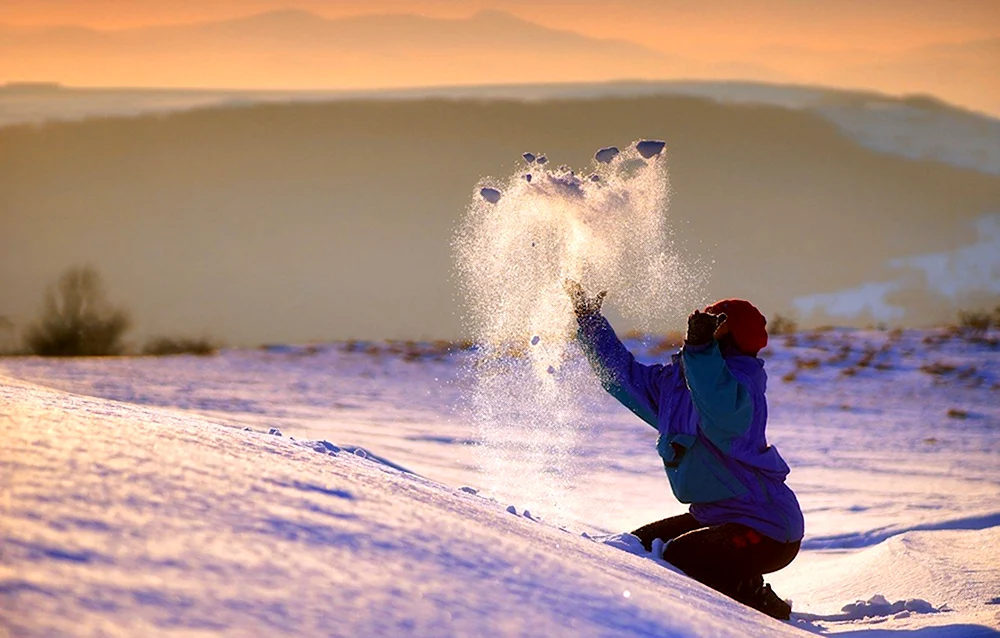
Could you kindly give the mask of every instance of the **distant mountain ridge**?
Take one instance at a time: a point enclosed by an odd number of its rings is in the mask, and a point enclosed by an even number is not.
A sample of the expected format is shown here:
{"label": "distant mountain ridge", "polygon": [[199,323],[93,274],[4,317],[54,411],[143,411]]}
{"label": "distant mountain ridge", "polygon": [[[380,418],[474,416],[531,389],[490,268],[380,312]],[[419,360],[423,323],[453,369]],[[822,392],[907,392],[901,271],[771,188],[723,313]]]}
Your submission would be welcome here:
{"label": "distant mountain ridge", "polygon": [[184,25],[170,25],[101,33],[148,37],[167,35],[175,37],[189,33],[215,38],[238,37],[283,38],[282,46],[302,44],[305,38],[325,40],[324,44],[338,48],[433,46],[445,47],[461,44],[509,45],[517,42],[527,47],[564,46],[612,46],[637,55],[645,55],[657,58],[668,58],[665,54],[634,43],[621,40],[591,38],[574,32],[544,27],[499,10],[480,11],[465,19],[443,19],[411,14],[377,14],[328,19],[307,11],[289,9],[258,14],[237,19]]}
{"label": "distant mountain ridge", "polygon": [[1000,84],[994,80],[1000,64],[1000,38],[929,45],[892,54],[863,49],[841,50],[814,49],[776,44],[710,61],[697,54],[674,49],[669,39],[654,43],[601,38],[539,24],[504,11],[488,9],[460,19],[435,18],[409,13],[371,14],[332,18],[297,9],[287,9],[222,20],[108,30],[69,25],[27,28],[0,25],[0,81],[52,81],[81,86],[145,86],[296,90],[401,88],[423,86],[605,81],[616,80],[735,80],[795,84],[820,84],[898,94],[925,93],[984,112],[1000,115]]}
{"label": "distant mountain ridge", "polygon": [[[316,88],[404,86],[455,83],[461,84],[519,80],[577,80],[624,77],[660,77],[684,72],[693,62],[623,40],[601,39],[541,26],[501,11],[482,11],[466,19],[441,19],[409,14],[367,15],[330,19],[300,10],[280,10],[232,20],[109,31],[72,27],[37,29],[0,28],[0,57],[20,60],[15,68],[0,69],[0,80],[55,80],[70,84],[91,84],[84,70],[101,65],[102,84],[116,86],[148,86],[151,68],[160,79],[157,84],[174,86]],[[246,75],[247,65],[252,64],[252,75]]]}

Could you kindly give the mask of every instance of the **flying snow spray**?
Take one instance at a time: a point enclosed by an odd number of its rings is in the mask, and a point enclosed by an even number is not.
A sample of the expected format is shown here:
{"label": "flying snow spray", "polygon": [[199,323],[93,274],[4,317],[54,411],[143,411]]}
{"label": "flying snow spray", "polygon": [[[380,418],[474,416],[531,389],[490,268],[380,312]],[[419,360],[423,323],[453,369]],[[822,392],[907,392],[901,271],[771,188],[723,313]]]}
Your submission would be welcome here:
{"label": "flying snow spray", "polygon": [[467,406],[477,430],[484,487],[496,497],[533,511],[565,518],[574,514],[574,490],[584,488],[573,463],[580,445],[599,420],[587,409],[603,392],[575,340],[577,323],[563,283],[568,279],[580,282],[590,295],[609,290],[608,304],[638,327],[648,329],[655,320],[674,316],[686,306],[693,286],[672,240],[667,213],[669,191],[663,141],[643,140],[622,151],[612,146],[597,151],[589,174],[579,174],[567,167],[552,168],[546,157],[524,153],[525,166],[505,180],[490,180],[479,183],[455,239],[456,263],[465,305],[464,322],[477,347],[470,369],[472,386]]}

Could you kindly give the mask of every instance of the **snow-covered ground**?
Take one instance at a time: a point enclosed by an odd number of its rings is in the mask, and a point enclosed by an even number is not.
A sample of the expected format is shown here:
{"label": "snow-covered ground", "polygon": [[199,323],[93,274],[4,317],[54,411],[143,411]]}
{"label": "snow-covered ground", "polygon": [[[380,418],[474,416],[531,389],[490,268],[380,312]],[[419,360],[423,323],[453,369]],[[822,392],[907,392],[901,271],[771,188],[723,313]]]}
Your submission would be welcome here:
{"label": "snow-covered ground", "polygon": [[[16,635],[288,634],[307,635],[786,635],[907,632],[931,636],[1000,636],[1000,359],[996,343],[974,342],[943,332],[833,331],[773,338],[766,355],[770,377],[771,439],[794,468],[790,480],[806,512],[807,533],[800,556],[789,568],[767,578],[779,594],[794,601],[794,620],[783,624],[740,606],[674,572],[620,533],[684,509],[671,498],[653,443],[655,433],[605,396],[592,403],[603,425],[578,440],[571,509],[530,509],[518,498],[496,500],[479,468],[484,451],[462,408],[471,382],[464,372],[470,352],[444,354],[431,345],[354,344],[223,352],[220,356],[57,360],[13,357],[0,362],[0,631]],[[648,361],[662,356],[649,338],[629,342]],[[532,475],[513,461],[508,471]]]}

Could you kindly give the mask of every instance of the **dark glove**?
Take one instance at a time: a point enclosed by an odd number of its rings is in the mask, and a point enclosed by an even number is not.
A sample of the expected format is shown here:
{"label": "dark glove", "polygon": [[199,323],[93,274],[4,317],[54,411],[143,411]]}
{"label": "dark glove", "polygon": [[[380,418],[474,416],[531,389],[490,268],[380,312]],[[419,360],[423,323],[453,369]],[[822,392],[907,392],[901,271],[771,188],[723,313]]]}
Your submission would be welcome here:
{"label": "dark glove", "polygon": [[716,315],[695,310],[688,318],[688,326],[685,341],[686,345],[698,346],[708,344],[713,338],[718,328],[726,321],[727,316],[723,313]]}
{"label": "dark glove", "polygon": [[564,282],[564,288],[571,300],[575,314],[578,318],[582,318],[599,314],[603,300],[607,294],[607,291],[600,291],[596,296],[589,298],[580,283],[567,278]]}

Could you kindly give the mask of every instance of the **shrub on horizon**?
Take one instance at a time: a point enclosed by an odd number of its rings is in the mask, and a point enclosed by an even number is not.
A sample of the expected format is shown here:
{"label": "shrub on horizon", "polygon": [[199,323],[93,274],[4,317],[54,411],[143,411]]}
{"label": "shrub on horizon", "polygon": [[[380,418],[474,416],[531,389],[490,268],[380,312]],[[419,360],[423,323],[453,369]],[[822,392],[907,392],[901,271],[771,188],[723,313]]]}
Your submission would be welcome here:
{"label": "shrub on horizon", "polygon": [[959,328],[965,333],[973,337],[984,337],[991,326],[995,324],[993,315],[985,311],[960,311],[958,315],[959,321]]}
{"label": "shrub on horizon", "polygon": [[11,355],[17,353],[16,327],[14,323],[6,316],[0,315],[0,356]]}
{"label": "shrub on horizon", "polygon": [[56,285],[46,291],[41,318],[26,329],[25,344],[28,351],[39,356],[111,356],[121,354],[123,348],[122,339],[131,324],[128,314],[107,301],[99,274],[92,267],[73,267],[64,272]]}
{"label": "shrub on horizon", "polygon": [[767,328],[770,335],[786,335],[793,334],[798,331],[798,326],[796,321],[790,317],[776,313],[768,323]]}
{"label": "shrub on horizon", "polygon": [[147,342],[142,351],[143,356],[163,356],[187,354],[202,356],[210,356],[218,353],[218,345],[205,338],[192,338],[182,337],[178,338],[166,337],[157,337]]}

